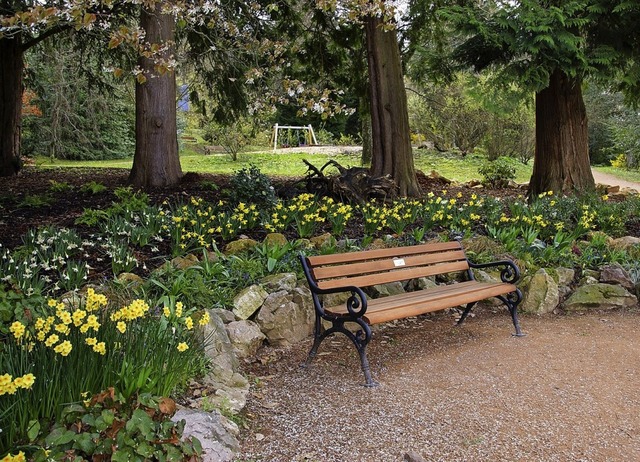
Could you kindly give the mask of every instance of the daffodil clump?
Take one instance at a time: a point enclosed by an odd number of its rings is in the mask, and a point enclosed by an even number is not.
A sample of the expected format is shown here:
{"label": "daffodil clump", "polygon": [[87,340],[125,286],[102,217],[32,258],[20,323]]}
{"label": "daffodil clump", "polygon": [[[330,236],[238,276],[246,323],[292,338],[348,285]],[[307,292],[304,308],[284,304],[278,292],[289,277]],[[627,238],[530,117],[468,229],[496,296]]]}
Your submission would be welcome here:
{"label": "daffodil clump", "polygon": [[256,205],[241,202],[232,207],[223,201],[219,201],[216,205],[209,204],[201,198],[191,197],[189,202],[175,209],[171,214],[171,224],[165,225],[164,229],[170,233],[176,253],[182,253],[195,248],[212,248],[217,237],[229,241],[243,231],[249,231],[256,228],[260,223],[261,214]]}
{"label": "daffodil clump", "polygon": [[325,197],[322,202],[321,209],[325,216],[327,222],[331,223],[331,233],[338,236],[343,233],[353,216],[354,210],[351,205],[337,202],[329,197]]}
{"label": "daffodil clump", "polygon": [[30,422],[59,418],[65,404],[80,401],[83,392],[95,393],[113,386],[126,397],[138,391],[167,397],[176,386],[184,384],[204,367],[204,339],[197,329],[209,323],[209,313],[185,308],[180,301],[167,310],[154,311],[146,301],[138,299],[116,309],[111,306],[106,296],[90,288],[80,303],[50,299],[41,310],[47,314],[27,319],[13,321],[9,327],[10,338],[3,347],[0,366],[0,447],[10,447],[19,442],[24,442]]}
{"label": "daffodil clump", "polygon": [[318,226],[325,222],[325,217],[321,210],[321,207],[316,196],[308,193],[304,193],[295,197],[287,207],[287,212],[292,215],[298,234],[300,238],[308,238],[313,236]]}

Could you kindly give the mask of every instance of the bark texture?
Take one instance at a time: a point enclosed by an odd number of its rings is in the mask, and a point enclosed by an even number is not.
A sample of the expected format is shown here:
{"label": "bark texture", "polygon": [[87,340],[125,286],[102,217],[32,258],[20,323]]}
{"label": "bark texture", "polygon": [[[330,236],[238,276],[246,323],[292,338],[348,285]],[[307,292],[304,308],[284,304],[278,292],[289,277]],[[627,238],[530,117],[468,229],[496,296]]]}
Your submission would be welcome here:
{"label": "bark texture", "polygon": [[9,176],[17,174],[21,167],[20,151],[21,117],[23,85],[23,70],[24,66],[22,41],[20,34],[10,38],[0,38],[0,55],[2,62],[0,70],[0,176]]}
{"label": "bark texture", "polygon": [[551,76],[549,86],[536,94],[536,143],[533,172],[530,183],[529,196],[534,197],[543,192],[550,191],[561,194],[580,194],[595,190],[595,184],[590,165],[588,146],[587,116],[581,90],[581,80],[570,78],[562,71],[556,70]]}
{"label": "bark texture", "polygon": [[383,30],[380,18],[371,17],[366,20],[365,27],[366,31],[371,109],[372,143],[372,176],[380,176],[389,174],[397,184],[400,196],[416,196],[420,191],[415,172],[410,136],[406,93],[403,78],[399,49],[395,30]]}
{"label": "bark texture", "polygon": [[[133,165],[129,178],[131,184],[139,188],[164,187],[178,184],[182,176],[178,150],[176,114],[176,87],[175,74],[172,69],[162,73],[156,71],[156,64],[152,58],[140,57],[139,63],[147,80],[141,84],[136,82],[136,147]],[[162,3],[157,2],[154,11],[143,10],[141,14],[141,26],[146,32],[147,43],[156,44],[173,43],[175,35],[175,23],[172,16],[161,13]],[[173,53],[173,45],[167,50],[168,55]]]}

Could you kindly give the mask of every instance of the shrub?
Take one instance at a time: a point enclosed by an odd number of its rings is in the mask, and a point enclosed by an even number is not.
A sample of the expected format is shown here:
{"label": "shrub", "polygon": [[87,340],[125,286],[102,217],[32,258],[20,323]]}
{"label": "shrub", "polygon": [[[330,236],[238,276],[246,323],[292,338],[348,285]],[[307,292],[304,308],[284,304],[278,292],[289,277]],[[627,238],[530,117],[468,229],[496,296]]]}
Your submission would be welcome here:
{"label": "shrub", "polygon": [[230,192],[230,200],[234,203],[246,202],[247,203],[253,203],[260,206],[272,207],[277,201],[274,189],[269,178],[255,165],[250,165],[250,168],[244,168],[234,173],[230,180],[231,191]]}
{"label": "shrub", "polygon": [[479,173],[483,176],[483,183],[494,188],[502,188],[506,186],[510,180],[514,180],[516,176],[516,169],[511,164],[510,158],[501,157],[493,161],[488,161],[479,169]]}

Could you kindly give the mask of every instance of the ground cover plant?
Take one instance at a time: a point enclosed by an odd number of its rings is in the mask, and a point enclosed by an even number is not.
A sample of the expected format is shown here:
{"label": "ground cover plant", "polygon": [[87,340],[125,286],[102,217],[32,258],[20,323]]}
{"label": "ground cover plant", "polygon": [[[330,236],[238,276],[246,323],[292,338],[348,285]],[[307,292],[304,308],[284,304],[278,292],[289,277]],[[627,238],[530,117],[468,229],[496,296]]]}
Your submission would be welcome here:
{"label": "ground cover plant", "polygon": [[[286,271],[300,272],[295,252],[331,252],[365,248],[377,238],[389,245],[405,245],[433,239],[461,239],[485,236],[493,245],[470,250],[476,260],[507,256],[515,258],[526,273],[547,266],[572,266],[578,270],[595,269],[609,262],[619,262],[637,278],[638,249],[610,251],[607,239],[629,234],[638,236],[640,200],[632,196],[620,201],[606,196],[562,197],[550,191],[528,201],[520,190],[476,189],[451,185],[441,180],[421,177],[425,194],[421,198],[347,205],[336,198],[315,196],[291,187],[292,181],[271,181],[256,166],[237,173],[238,189],[230,178],[195,177],[175,191],[142,193],[123,187],[124,179],[110,172],[98,182],[93,178],[78,185],[61,177],[55,181],[71,185],[55,192],[61,204],[72,204],[66,193],[80,200],[57,220],[18,207],[19,198],[6,197],[0,205],[16,220],[39,217],[25,232],[16,237],[20,226],[3,235],[0,244],[0,386],[1,456],[16,444],[26,450],[37,443],[54,444],[48,432],[67,424],[63,403],[77,403],[113,386],[121,406],[133,410],[132,400],[144,393],[166,397],[205,368],[201,337],[196,334],[199,323],[206,323],[206,308],[229,308],[235,293],[266,275]],[[219,251],[244,234],[259,241],[255,247],[235,256]],[[311,248],[307,239],[327,232],[333,235],[322,249]],[[196,255],[197,264],[184,268],[167,262],[172,258]],[[133,272],[145,279],[136,285],[114,279],[123,272]],[[288,241],[271,244],[260,243],[268,233],[282,232]],[[107,190],[88,188],[81,194],[83,184],[107,184]],[[144,345],[163,345],[151,357]],[[91,367],[73,366],[86,363],[86,358],[92,358]],[[75,411],[91,415],[92,408]],[[250,202],[252,197],[262,198],[258,204]],[[62,447],[73,442],[56,440]]]}

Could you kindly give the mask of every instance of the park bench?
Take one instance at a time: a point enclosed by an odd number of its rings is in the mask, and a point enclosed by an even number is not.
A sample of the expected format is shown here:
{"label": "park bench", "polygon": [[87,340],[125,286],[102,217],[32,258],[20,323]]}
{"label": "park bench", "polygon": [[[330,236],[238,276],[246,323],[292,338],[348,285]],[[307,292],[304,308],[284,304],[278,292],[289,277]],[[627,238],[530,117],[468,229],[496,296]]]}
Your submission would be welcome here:
{"label": "park bench", "polygon": [[[371,339],[371,325],[414,316],[458,306],[465,307],[457,324],[462,323],[477,302],[495,296],[504,303],[510,312],[517,336],[522,336],[517,315],[517,307],[523,296],[515,284],[520,277],[518,267],[510,260],[481,264],[472,264],[467,258],[461,244],[455,241],[391,248],[315,256],[300,255],[300,260],[311,291],[316,315],[313,345],[304,364],[309,365],[314,358],[322,341],[331,334],[341,332],[353,342],[359,354],[367,386],[374,386],[366,354],[366,347]],[[443,274],[461,272],[467,275],[464,281],[369,300],[361,288]],[[491,267],[501,269],[501,282],[481,282],[476,280],[472,270]],[[344,305],[324,306],[322,295],[349,291],[351,294]],[[330,322],[331,326],[324,330],[323,320]],[[347,325],[357,329],[348,329],[344,323],[356,323]]]}

